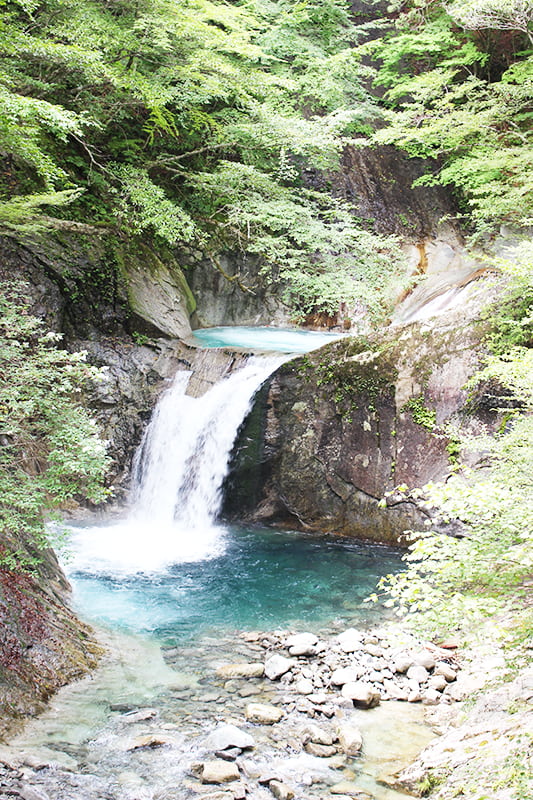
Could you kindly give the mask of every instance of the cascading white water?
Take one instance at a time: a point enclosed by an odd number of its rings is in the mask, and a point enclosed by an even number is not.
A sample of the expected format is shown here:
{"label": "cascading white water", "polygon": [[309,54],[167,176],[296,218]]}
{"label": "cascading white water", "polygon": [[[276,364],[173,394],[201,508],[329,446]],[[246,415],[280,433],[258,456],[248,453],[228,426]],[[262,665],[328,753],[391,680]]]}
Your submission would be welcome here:
{"label": "cascading white water", "polygon": [[119,575],[162,571],[173,564],[197,561],[216,556],[224,551],[224,529],[214,524],[222,501],[222,485],[228,469],[232,448],[239,428],[251,406],[256,392],[273,371],[289,356],[250,358],[244,367],[218,382],[200,398],[185,395],[191,372],[178,372],[171,387],[164,393],[155,410],[135,459],[131,509],[127,518],[119,523],[75,531],[72,538],[73,559],[69,571],[83,571]]}
{"label": "cascading white water", "polygon": [[135,458],[134,469],[132,519],[166,526],[173,524],[182,529],[204,529],[213,523],[220,509],[222,484],[227,472],[232,448],[239,428],[251,406],[254,395],[265,380],[284,359],[279,357],[250,358],[245,366],[216,384],[200,398],[190,397],[185,393],[191,372],[178,372],[173,385],[160,400]]}

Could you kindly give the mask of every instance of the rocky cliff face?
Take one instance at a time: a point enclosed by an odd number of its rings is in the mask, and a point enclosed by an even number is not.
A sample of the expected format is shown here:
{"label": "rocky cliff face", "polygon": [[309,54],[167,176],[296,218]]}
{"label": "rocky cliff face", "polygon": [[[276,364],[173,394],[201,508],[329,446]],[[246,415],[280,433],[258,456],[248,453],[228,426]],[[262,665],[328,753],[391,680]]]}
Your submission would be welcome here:
{"label": "rocky cliff face", "polygon": [[[469,300],[459,310],[433,319],[431,326],[423,322],[391,327],[382,334],[368,339],[348,338],[284,365],[275,375],[263,405],[254,414],[264,414],[264,442],[255,474],[263,490],[249,505],[248,515],[252,519],[394,543],[403,531],[425,523],[427,515],[419,506],[394,494],[395,487],[404,484],[412,488],[445,478],[450,471],[455,444],[448,427],[452,424],[477,429],[481,421],[470,411],[465,384],[479,366],[482,327],[474,321],[484,289],[472,287]],[[384,508],[379,502],[388,492],[392,492]]]}
{"label": "rocky cliff face", "polygon": [[20,574],[0,566],[0,740],[28,718],[42,711],[45,703],[58,688],[82,676],[95,667],[102,651],[88,626],[80,622],[68,607],[69,586],[62,573],[52,552],[33,554],[24,541],[20,541],[20,548],[30,556],[37,555],[41,559],[36,571]]}

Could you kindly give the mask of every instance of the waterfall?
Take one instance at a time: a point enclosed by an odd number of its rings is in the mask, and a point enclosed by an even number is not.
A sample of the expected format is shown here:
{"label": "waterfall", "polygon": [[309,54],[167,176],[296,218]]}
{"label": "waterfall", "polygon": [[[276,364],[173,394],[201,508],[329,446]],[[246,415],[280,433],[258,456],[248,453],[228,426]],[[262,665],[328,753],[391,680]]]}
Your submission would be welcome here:
{"label": "waterfall", "polygon": [[131,504],[127,517],[119,522],[73,530],[71,542],[73,555],[67,570],[121,576],[143,573],[159,573],[175,564],[205,560],[221,554],[225,547],[225,529],[215,524],[222,501],[222,486],[229,467],[231,452],[240,426],[252,405],[255,394],[272,372],[290,356],[251,357],[243,367],[214,384],[202,397],[196,398],[185,394],[192,372],[178,371],[172,385],[159,400],[134,460]]}
{"label": "waterfall", "polygon": [[250,409],[256,392],[266,379],[284,359],[279,357],[250,358],[245,366],[217,383],[200,398],[190,397],[185,393],[191,372],[178,372],[172,386],[163,396],[157,406],[134,461],[131,518],[140,522],[145,521],[166,526],[173,524],[181,529],[204,529],[213,523],[220,509],[222,498],[221,488],[228,469],[231,452],[239,427]]}

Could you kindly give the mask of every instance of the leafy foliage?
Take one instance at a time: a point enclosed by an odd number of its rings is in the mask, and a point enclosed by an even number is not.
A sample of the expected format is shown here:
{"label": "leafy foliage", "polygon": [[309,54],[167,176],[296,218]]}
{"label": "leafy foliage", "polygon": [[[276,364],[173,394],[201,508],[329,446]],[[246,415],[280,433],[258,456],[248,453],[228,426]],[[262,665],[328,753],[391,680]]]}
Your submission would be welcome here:
{"label": "leafy foliage", "polygon": [[181,5],[163,0],[117,0],[111,5],[92,0],[10,2],[0,29],[0,108],[2,132],[0,151],[5,157],[3,194],[10,205],[4,205],[4,226],[11,230],[27,221],[15,211],[28,205],[24,196],[82,189],[71,204],[55,211],[60,216],[121,227],[131,235],[148,234],[173,245],[191,241],[215,261],[223,247],[262,255],[267,279],[290,281],[287,296],[299,314],[311,309],[331,308],[362,293],[361,277],[367,267],[376,278],[373,290],[365,289],[375,307],[385,302],[386,288],[399,260],[396,242],[374,239],[355,222],[349,208],[303,189],[305,170],[335,168],[345,143],[356,133],[368,132],[378,109],[362,85],[360,63],[351,46],[355,35],[345,0],[317,0],[295,5],[283,0],[257,0],[243,5],[196,0]]}
{"label": "leafy foliage", "polygon": [[530,225],[533,219],[533,178],[530,167],[530,154],[533,145],[531,99],[533,84],[533,57],[530,50],[533,7],[530,0],[458,0],[448,3],[430,0],[412,0],[403,4],[395,28],[379,40],[369,42],[360,49],[374,54],[380,61],[375,83],[385,88],[386,124],[375,133],[372,141],[397,145],[413,156],[433,159],[433,168],[418,182],[427,185],[440,184],[453,186],[462,200],[466,219],[480,233],[505,223],[521,226]]}
{"label": "leafy foliage", "polygon": [[1,285],[0,298],[0,365],[3,377],[0,394],[0,560],[10,566],[28,566],[29,561],[26,551],[20,548],[21,537],[37,551],[49,544],[44,527],[44,512],[75,499],[87,498],[97,504],[108,494],[102,485],[107,463],[104,443],[100,440],[95,423],[81,403],[81,390],[100,376],[99,371],[87,365],[83,353],[69,353],[57,347],[58,334],[46,333],[40,320],[30,315],[23,300],[27,287],[23,284]]}

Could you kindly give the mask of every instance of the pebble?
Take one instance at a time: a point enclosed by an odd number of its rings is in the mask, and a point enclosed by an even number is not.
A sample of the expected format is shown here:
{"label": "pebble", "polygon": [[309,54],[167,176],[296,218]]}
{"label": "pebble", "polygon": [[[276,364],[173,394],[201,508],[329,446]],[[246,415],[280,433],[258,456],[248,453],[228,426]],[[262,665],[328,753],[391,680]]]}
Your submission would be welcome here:
{"label": "pebble", "polygon": [[424,666],[415,664],[407,669],[407,676],[410,681],[413,681],[420,685],[426,682],[429,676],[429,672]]}
{"label": "pebble", "polygon": [[170,739],[163,736],[151,734],[138,736],[128,745],[127,750],[130,751],[146,748],[154,749],[171,743]]}
{"label": "pebble", "polygon": [[302,678],[295,683],[294,690],[298,693],[304,695],[309,695],[313,693],[314,689],[313,682],[306,678]]}
{"label": "pebble", "polygon": [[301,734],[305,743],[309,741],[323,745],[332,745],[337,737],[332,728],[325,728],[316,724],[310,723],[301,730]]}
{"label": "pebble", "polygon": [[436,663],[435,668],[435,674],[443,675],[447,682],[452,682],[456,680],[457,675],[457,671],[447,663],[442,661]]}
{"label": "pebble", "polygon": [[334,670],[331,676],[331,683],[337,686],[341,686],[347,683],[351,683],[357,681],[360,676],[361,678],[362,670],[356,667],[345,667]]}

